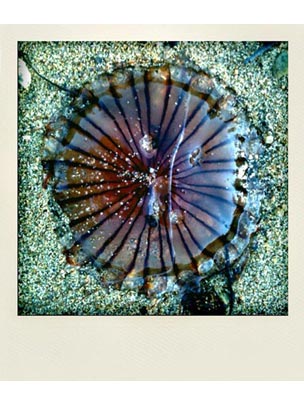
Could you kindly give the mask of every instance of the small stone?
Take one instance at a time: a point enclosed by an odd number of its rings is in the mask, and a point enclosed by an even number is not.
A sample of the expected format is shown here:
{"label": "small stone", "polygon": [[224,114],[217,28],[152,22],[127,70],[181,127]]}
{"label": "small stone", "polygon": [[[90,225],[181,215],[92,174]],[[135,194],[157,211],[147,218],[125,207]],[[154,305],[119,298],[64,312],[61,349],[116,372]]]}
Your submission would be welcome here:
{"label": "small stone", "polygon": [[269,145],[273,143],[274,139],[275,138],[271,135],[268,135],[265,139],[265,143]]}
{"label": "small stone", "polygon": [[26,90],[29,86],[31,82],[31,75],[27,66],[25,63],[22,59],[18,59],[18,81],[21,87],[25,88]]}
{"label": "small stone", "polygon": [[276,77],[278,79],[288,74],[288,52],[286,51],[284,51],[279,54],[274,63],[272,70],[274,77]]}
{"label": "small stone", "polygon": [[24,135],[23,137],[23,141],[24,139],[27,143],[28,142],[31,140],[31,136],[29,135]]}

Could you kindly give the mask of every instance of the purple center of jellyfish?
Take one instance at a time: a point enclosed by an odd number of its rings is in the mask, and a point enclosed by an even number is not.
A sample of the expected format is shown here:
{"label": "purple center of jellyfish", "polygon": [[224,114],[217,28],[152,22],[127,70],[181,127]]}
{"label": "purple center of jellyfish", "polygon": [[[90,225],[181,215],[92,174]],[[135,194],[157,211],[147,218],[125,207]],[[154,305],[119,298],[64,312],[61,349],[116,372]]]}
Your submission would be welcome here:
{"label": "purple center of jellyfish", "polygon": [[54,192],[57,201],[69,218],[75,246],[79,247],[84,257],[94,262],[97,267],[106,268],[122,280],[127,277],[146,279],[162,275],[179,277],[180,272],[186,269],[197,274],[199,262],[214,255],[217,243],[224,240],[231,229],[237,206],[235,202],[236,161],[237,157],[236,132],[233,122],[222,118],[218,101],[219,97],[212,82],[205,74],[179,67],[166,66],[144,70],[129,70],[117,72],[94,83],[90,91],[86,92],[88,103],[83,110],[74,114],[61,128],[61,136],[52,159],[55,181]]}

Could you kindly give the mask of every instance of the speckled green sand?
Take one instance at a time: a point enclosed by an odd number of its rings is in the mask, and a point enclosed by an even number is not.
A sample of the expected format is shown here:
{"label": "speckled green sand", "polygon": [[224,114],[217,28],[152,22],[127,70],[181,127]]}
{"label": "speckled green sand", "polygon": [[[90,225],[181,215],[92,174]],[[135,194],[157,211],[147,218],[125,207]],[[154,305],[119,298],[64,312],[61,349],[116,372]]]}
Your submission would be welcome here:
{"label": "speckled green sand", "polygon": [[[96,78],[99,73],[113,69],[116,65],[133,64],[147,65],[183,58],[189,59],[236,92],[249,121],[256,129],[264,143],[264,152],[260,159],[259,176],[264,193],[259,229],[252,239],[248,261],[240,277],[233,286],[236,297],[232,315],[288,315],[288,248],[287,241],[288,219],[288,153],[287,149],[288,95],[288,79],[285,66],[278,71],[280,60],[286,60],[287,43],[278,44],[248,64],[243,61],[260,47],[261,43],[249,42],[183,42],[172,47],[162,42],[25,42],[19,44],[19,48],[26,53],[38,71],[54,82],[73,88],[78,88]],[[31,83],[27,89],[20,88],[19,94],[18,145],[19,167],[19,274],[19,315],[177,315],[182,312],[178,293],[165,294],[160,298],[149,300],[133,291],[106,290],[101,287],[95,268],[88,266],[80,270],[66,263],[60,240],[62,228],[49,203],[50,193],[42,188],[43,173],[41,164],[43,137],[47,123],[53,118],[68,111],[71,99],[66,93],[55,88],[32,72]]]}

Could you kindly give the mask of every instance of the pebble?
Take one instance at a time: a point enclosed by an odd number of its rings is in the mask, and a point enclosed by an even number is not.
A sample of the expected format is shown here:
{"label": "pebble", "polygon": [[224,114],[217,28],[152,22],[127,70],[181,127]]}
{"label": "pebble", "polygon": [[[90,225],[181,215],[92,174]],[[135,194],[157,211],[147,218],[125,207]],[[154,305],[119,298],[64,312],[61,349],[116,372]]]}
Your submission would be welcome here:
{"label": "pebble", "polygon": [[288,52],[286,51],[284,51],[279,54],[274,63],[272,70],[274,77],[276,77],[278,79],[288,74]]}
{"label": "pebble", "polygon": [[269,145],[271,145],[273,143],[274,139],[275,138],[271,135],[268,135],[265,139],[265,143]]}
{"label": "pebble", "polygon": [[30,86],[31,80],[31,74],[26,64],[22,59],[18,59],[18,81],[22,88],[26,89]]}

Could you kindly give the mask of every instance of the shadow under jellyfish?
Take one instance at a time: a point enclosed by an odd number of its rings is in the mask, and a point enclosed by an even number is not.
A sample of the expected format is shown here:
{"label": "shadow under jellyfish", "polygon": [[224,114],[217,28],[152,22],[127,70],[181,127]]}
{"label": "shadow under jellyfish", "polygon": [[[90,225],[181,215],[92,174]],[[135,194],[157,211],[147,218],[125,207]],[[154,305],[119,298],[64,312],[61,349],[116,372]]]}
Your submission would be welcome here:
{"label": "shadow under jellyfish", "polygon": [[50,186],[55,199],[69,219],[72,239],[66,247],[69,260],[79,264],[91,262],[100,270],[104,282],[121,286],[142,288],[149,296],[164,291],[171,286],[184,286],[194,278],[199,281],[236,263],[247,246],[258,219],[260,197],[256,185],[254,166],[259,145],[255,132],[251,130],[245,120],[234,112],[234,98],[223,91],[206,73],[181,66],[165,65],[148,68],[126,68],[102,75],[94,82],[80,90],[74,104],[74,112],[68,117],[63,117],[48,126],[44,163],[52,180]]}

